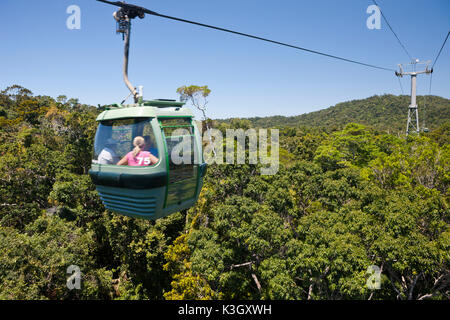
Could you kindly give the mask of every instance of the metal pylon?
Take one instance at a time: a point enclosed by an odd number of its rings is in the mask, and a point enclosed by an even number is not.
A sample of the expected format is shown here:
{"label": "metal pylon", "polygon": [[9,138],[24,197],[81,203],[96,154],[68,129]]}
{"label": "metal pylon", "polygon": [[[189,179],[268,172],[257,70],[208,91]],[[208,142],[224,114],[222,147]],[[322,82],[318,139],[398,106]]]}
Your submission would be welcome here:
{"label": "metal pylon", "polygon": [[[406,130],[406,135],[414,131],[418,134],[420,133],[419,116],[418,111],[418,107],[416,102],[417,82],[417,74],[431,74],[434,70],[428,68],[431,61],[420,62],[416,59],[410,63],[406,65],[399,64],[399,72],[395,72],[396,76],[401,77],[404,75],[411,75],[411,102],[409,106],[408,112],[408,116]],[[426,65],[424,70],[418,71],[416,69],[418,64]],[[408,69],[412,71],[404,71]]]}

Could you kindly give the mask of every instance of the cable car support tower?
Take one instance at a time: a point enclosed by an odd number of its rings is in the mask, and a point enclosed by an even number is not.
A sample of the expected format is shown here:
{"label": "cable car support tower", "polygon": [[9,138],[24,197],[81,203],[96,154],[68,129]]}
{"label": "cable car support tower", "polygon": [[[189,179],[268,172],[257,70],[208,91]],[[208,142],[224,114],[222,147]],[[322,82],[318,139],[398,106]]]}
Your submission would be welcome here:
{"label": "cable car support tower", "polygon": [[[407,64],[399,64],[399,71],[394,73],[398,77],[402,77],[408,74],[411,78],[411,101],[408,110],[408,114],[406,130],[406,135],[408,136],[410,132],[414,132],[415,131],[418,135],[420,132],[420,128],[419,119],[418,108],[416,100],[417,84],[417,75],[422,74],[430,74],[433,72],[433,68],[429,68],[430,61],[420,62],[419,59],[414,59],[411,63]],[[425,65],[425,69],[421,70],[417,70],[417,65]]]}

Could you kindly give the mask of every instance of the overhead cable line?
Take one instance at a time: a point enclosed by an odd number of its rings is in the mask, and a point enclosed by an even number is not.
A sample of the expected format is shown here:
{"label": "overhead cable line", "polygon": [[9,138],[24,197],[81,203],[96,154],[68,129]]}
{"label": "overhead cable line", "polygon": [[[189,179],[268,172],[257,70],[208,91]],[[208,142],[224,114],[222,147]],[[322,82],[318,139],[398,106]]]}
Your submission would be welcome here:
{"label": "overhead cable line", "polygon": [[386,23],[391,31],[393,33],[397,40],[400,45],[408,56],[411,61],[412,59],[412,57],[397,35],[389,23],[387,19],[383,13],[383,12],[380,7],[375,0],[372,0],[374,4],[378,7],[383,18]]}
{"label": "overhead cable line", "polygon": [[161,14],[144,8],[116,1],[117,2],[113,2],[104,0],[96,0],[98,1],[111,4],[124,8],[133,8],[136,10],[140,10],[145,13],[155,16],[168,19],[191,24],[221,31],[238,35],[255,39],[280,45],[324,56],[368,67],[389,71],[396,71],[396,70],[389,68],[382,67],[357,61],[321,52],[285,43],[265,38],[244,33],[223,28],[210,25],[188,20],[170,16]]}
{"label": "overhead cable line", "polygon": [[[450,34],[450,31],[448,31],[447,35],[436,57],[433,62],[431,69],[433,69],[445,45]],[[429,84],[429,88],[428,95],[430,100],[429,102],[431,106],[432,97],[431,95],[432,89],[432,76],[433,76],[432,72],[430,77]],[[424,119],[425,119],[426,119],[426,95],[424,98]],[[425,122],[426,121],[424,120],[424,127],[426,127]]]}
{"label": "overhead cable line", "polygon": [[448,31],[447,35],[440,49],[438,54],[434,60],[432,67],[433,68],[437,61],[443,49],[450,34],[450,31]]}

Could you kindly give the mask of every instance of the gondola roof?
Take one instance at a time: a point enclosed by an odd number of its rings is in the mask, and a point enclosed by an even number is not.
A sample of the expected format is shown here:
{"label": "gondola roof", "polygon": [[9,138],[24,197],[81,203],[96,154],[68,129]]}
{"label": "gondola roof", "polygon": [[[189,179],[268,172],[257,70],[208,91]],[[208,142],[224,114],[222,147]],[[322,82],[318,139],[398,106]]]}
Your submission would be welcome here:
{"label": "gondola roof", "polygon": [[106,108],[106,110],[99,114],[96,120],[99,121],[128,118],[157,117],[193,117],[192,111],[188,108],[182,108],[184,102],[171,101],[165,100],[151,100],[136,104],[121,105],[116,103]]}

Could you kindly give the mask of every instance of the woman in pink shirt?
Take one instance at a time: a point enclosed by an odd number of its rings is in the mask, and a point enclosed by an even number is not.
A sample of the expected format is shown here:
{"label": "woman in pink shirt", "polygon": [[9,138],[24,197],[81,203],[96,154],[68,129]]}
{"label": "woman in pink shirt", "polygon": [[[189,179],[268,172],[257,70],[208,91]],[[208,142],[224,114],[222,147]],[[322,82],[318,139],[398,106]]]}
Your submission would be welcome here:
{"label": "woman in pink shirt", "polygon": [[146,166],[155,164],[158,162],[158,158],[157,158],[147,151],[143,151],[145,144],[145,139],[140,136],[136,136],[133,141],[134,149],[125,155],[117,164],[118,165],[141,166]]}

